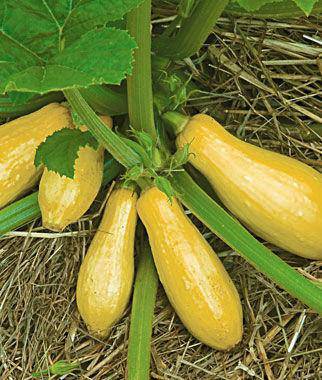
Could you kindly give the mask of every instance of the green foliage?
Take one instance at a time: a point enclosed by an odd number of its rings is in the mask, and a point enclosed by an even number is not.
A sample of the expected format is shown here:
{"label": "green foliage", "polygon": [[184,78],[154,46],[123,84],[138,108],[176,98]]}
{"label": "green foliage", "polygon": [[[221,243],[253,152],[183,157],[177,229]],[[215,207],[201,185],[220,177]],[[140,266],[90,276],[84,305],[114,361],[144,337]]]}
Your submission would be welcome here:
{"label": "green foliage", "polygon": [[22,105],[26,103],[32,99],[35,95],[34,93],[12,92],[7,93],[8,97],[14,106],[15,105]]}
{"label": "green foliage", "polygon": [[184,18],[186,18],[190,16],[193,11],[194,7],[196,4],[196,0],[181,0],[178,7],[178,15]]}
{"label": "green foliage", "polygon": [[189,158],[190,153],[189,150],[190,144],[185,144],[182,148],[177,150],[175,154],[171,157],[171,163],[170,168],[175,169],[176,169],[187,163]]}
{"label": "green foliage", "polygon": [[78,362],[74,362],[70,363],[70,362],[64,360],[60,360],[55,363],[48,368],[48,370],[43,370],[32,374],[32,377],[37,378],[42,378],[45,376],[56,375],[61,376],[66,375],[72,373],[75,369],[79,368],[79,364]]}
{"label": "green foliage", "polygon": [[72,129],[64,128],[50,136],[41,144],[37,150],[35,158],[35,165],[38,166],[44,164],[47,168],[49,170],[53,171],[70,178],[74,178],[74,165],[77,158],[80,147],[90,146],[94,149],[98,149],[98,143],[91,134],[90,132],[83,132],[78,129]]}
{"label": "green foliage", "polygon": [[157,188],[161,191],[166,194],[170,202],[171,203],[172,203],[172,199],[175,194],[175,191],[174,191],[170,182],[167,178],[161,176],[157,176],[154,180],[154,183]]}
{"label": "green foliage", "polygon": [[[280,3],[284,1],[282,0],[237,0],[237,3],[242,7],[248,11],[258,11],[259,9],[267,4],[274,3]],[[318,1],[319,0],[293,0],[300,9],[308,16],[312,11],[314,6]],[[276,11],[278,14],[278,6],[276,6]],[[292,17],[292,15],[290,12],[289,16]]]}
{"label": "green foliage", "polygon": [[143,0],[116,0],[105,2],[98,0],[79,1],[72,3],[67,0],[48,3],[36,0],[7,0],[0,5],[0,88],[0,92],[17,91],[44,93],[57,90],[79,87],[87,87],[91,85],[104,83],[119,84],[124,77],[131,72],[132,51],[136,46],[135,42],[126,31],[103,27],[107,22],[119,19],[127,12],[140,4]]}
{"label": "green foliage", "polygon": [[124,185],[127,186],[132,183],[138,181],[140,177],[141,178],[144,177],[144,169],[142,165],[138,165],[134,166],[128,170],[126,172],[122,177],[122,178],[124,181]]}

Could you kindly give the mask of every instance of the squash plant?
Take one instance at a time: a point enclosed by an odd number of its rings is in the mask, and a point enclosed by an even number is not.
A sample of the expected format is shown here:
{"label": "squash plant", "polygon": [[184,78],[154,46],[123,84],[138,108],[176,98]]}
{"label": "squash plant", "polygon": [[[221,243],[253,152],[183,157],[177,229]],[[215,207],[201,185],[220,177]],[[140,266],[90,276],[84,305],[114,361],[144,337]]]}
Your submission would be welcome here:
{"label": "squash plant", "polygon": [[[301,275],[263,245],[206,193],[198,185],[188,174],[182,165],[186,163],[189,153],[186,147],[172,155],[161,128],[156,128],[153,106],[159,104],[152,92],[151,50],[163,59],[162,65],[166,65],[173,60],[187,57],[199,50],[228,1],[217,2],[215,6],[213,0],[188,1],[184,0],[180,2],[181,13],[167,32],[151,41],[150,28],[151,0],[117,0],[105,2],[94,0],[73,3],[62,1],[51,4],[34,0],[5,0],[0,6],[1,27],[0,32],[0,90],[4,94],[0,102],[0,112],[3,105],[3,118],[25,114],[54,99],[61,100],[62,93],[75,113],[88,128],[90,133],[80,135],[77,130],[68,137],[59,132],[48,138],[37,153],[36,165],[44,164],[47,168],[70,178],[74,178],[74,165],[80,146],[102,144],[112,157],[105,162],[105,184],[120,173],[123,168],[127,169],[124,179],[137,183],[142,189],[153,184],[166,193],[170,200],[174,195],[217,235],[256,268],[294,296],[317,312],[322,313],[322,291],[318,285]],[[155,270],[144,241],[141,246],[138,274],[138,281],[135,287],[129,354],[129,379],[148,378],[147,356],[149,352],[146,348],[150,341],[151,324],[157,279]],[[0,210],[0,235],[40,216],[36,192]],[[135,140],[108,129],[94,111],[112,115],[125,113],[127,108]],[[237,0],[239,4],[253,11],[270,1]],[[146,314],[142,321],[138,321],[139,306],[137,300],[143,293],[147,296]],[[312,10],[316,0],[295,0],[296,4],[307,14]],[[117,28],[113,23],[129,12],[127,19],[127,30]],[[71,146],[71,160],[62,160],[62,143]],[[132,329],[139,326],[145,337],[135,349],[138,342]],[[106,85],[119,85],[127,75],[127,99],[124,91]],[[134,364],[138,360],[144,364],[139,372]],[[146,274],[146,282],[143,278],[142,267]],[[179,33],[173,33],[179,24]],[[150,287],[149,292],[144,293],[145,287]]]}

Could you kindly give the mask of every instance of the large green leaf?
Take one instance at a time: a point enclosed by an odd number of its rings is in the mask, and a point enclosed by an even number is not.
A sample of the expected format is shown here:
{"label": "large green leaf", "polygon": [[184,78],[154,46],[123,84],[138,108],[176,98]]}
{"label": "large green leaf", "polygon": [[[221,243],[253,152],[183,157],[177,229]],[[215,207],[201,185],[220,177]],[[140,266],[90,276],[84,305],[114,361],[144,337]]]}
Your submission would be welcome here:
{"label": "large green leaf", "polygon": [[103,27],[107,22],[119,19],[127,12],[140,4],[143,0],[77,0],[73,1],[67,0],[3,0],[0,5],[0,91],[22,91],[43,93],[54,90],[75,87],[87,87],[92,84],[110,83],[117,84],[130,72],[132,57],[131,52],[136,45],[131,37],[124,31]]}
{"label": "large green leaf", "polygon": [[[2,84],[2,91],[18,91],[35,92],[43,94],[50,91],[56,91],[64,89],[79,87],[87,87],[94,84],[101,84],[105,83],[114,84],[119,84],[126,75],[131,73],[132,49],[136,47],[135,41],[131,38],[127,32],[111,28],[102,28],[102,29],[90,31],[73,44],[55,56],[45,64],[28,66],[24,69],[18,67],[16,73],[12,73],[6,84],[5,78]],[[1,75],[1,64],[0,66],[0,77]]]}

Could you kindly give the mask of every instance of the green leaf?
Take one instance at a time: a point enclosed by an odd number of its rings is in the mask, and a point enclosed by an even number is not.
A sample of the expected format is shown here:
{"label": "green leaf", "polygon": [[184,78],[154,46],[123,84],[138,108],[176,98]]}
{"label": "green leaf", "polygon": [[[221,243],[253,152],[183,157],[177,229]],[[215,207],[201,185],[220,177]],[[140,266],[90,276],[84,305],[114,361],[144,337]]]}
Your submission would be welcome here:
{"label": "green leaf", "polygon": [[[237,3],[242,7],[248,11],[256,11],[266,4],[283,2],[283,0],[237,0]],[[318,0],[293,0],[297,5],[307,16],[312,12],[314,5],[314,4],[318,2]],[[289,15],[292,16],[292,14]]]}
{"label": "green leaf", "polygon": [[146,168],[152,168],[153,163],[152,162],[150,157],[142,146],[136,142],[127,138],[123,137],[120,138],[127,144],[128,148],[129,147],[132,149],[140,156],[141,160]]}
{"label": "green leaf", "polygon": [[172,202],[172,198],[175,194],[175,193],[169,180],[164,177],[158,176],[157,176],[154,181],[154,183],[157,187],[160,190],[167,195],[167,196],[169,200],[171,204]]}
{"label": "green leaf", "polygon": [[177,150],[175,154],[171,157],[171,167],[173,168],[177,168],[187,163],[190,154],[189,150],[190,144],[185,144],[182,148]]}
{"label": "green leaf", "polygon": [[138,143],[150,154],[152,153],[154,148],[155,148],[155,144],[151,136],[147,133],[143,131],[137,131],[133,129],[132,133],[134,134],[137,139]]}
{"label": "green leaf", "polygon": [[74,178],[74,165],[77,158],[80,147],[90,146],[94,149],[97,149],[99,144],[94,138],[89,131],[83,132],[78,129],[72,129],[64,128],[50,136],[38,147],[35,158],[35,165],[38,166],[44,164],[47,168],[47,169],[58,173],[62,176],[65,176],[70,178]]}
{"label": "green leaf", "polygon": [[79,363],[75,362],[74,363],[70,363],[64,360],[60,360],[55,363],[48,368],[48,370],[44,370],[37,372],[33,373],[32,376],[36,378],[41,378],[44,376],[49,376],[50,374],[55,375],[59,375],[61,376],[66,375],[72,373],[75,369],[79,368]]}
{"label": "green leaf", "polygon": [[178,7],[178,15],[184,18],[188,18],[192,13],[196,2],[196,0],[181,0]]}
{"label": "green leaf", "polygon": [[1,92],[14,91],[28,91],[40,93],[78,87],[87,87],[94,84],[101,84],[105,83],[114,84],[119,84],[126,75],[131,73],[132,51],[136,46],[134,39],[126,32],[111,28],[105,28],[97,30],[90,31],[76,42],[51,59],[47,64],[33,65],[25,68],[15,67],[16,72],[12,72],[8,75],[2,71],[3,67],[0,63]]}
{"label": "green leaf", "polygon": [[0,11],[2,38],[10,38],[15,45],[24,47],[27,50],[35,53],[43,59],[48,59],[54,55],[64,47],[69,46],[87,32],[105,24],[110,21],[121,19],[126,13],[140,5],[143,0],[112,0],[106,1],[96,0],[76,1],[64,0],[56,1],[24,0],[6,0],[1,2]]}
{"label": "green leaf", "polygon": [[8,96],[13,105],[22,105],[26,103],[32,99],[35,95],[35,94],[30,92],[26,93],[20,92],[10,92],[7,94]]}
{"label": "green leaf", "polygon": [[312,11],[315,4],[316,2],[317,4],[318,0],[294,0],[294,1],[300,9],[302,9],[307,16],[309,16]]}
{"label": "green leaf", "polygon": [[[257,18],[262,18],[266,19],[270,18],[279,19],[286,19],[292,17],[298,17],[303,15],[303,10],[292,0],[284,0],[278,4],[270,3],[266,4],[258,10],[254,12],[250,12],[246,10],[239,5],[234,1],[229,3],[225,10],[225,14],[229,14],[234,16],[249,17],[254,16]],[[320,15],[322,11],[322,0],[317,0],[311,13],[309,14]]]}
{"label": "green leaf", "polygon": [[106,1],[96,0],[76,1],[64,0],[58,1],[20,0],[7,0],[0,3],[0,91],[4,92],[9,91],[35,92],[39,93],[104,83],[119,84],[124,77],[131,72],[132,51],[136,46],[135,42],[126,31],[102,27],[109,21],[117,20],[130,10],[138,6],[143,0],[114,0]]}
{"label": "green leaf", "polygon": [[238,4],[248,11],[255,11],[259,9],[264,5],[269,3],[280,2],[284,0],[237,0]]}
{"label": "green leaf", "polygon": [[130,183],[135,182],[143,175],[144,171],[144,169],[142,165],[138,165],[134,166],[128,170],[126,172],[122,177],[126,186]]}

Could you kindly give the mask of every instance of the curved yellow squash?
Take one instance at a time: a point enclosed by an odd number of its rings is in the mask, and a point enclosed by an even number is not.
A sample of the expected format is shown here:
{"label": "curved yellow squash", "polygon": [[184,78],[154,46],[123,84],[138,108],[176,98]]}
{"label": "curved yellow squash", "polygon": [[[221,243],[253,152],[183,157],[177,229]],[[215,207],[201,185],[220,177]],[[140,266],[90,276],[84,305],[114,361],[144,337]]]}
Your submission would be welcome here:
{"label": "curved yellow squash", "polygon": [[144,192],[138,201],[137,206],[138,213],[147,230],[155,264],[161,281],[170,301],[181,320],[186,327],[197,339],[211,347],[224,350],[232,347],[238,343],[242,336],[242,310],[238,293],[234,285],[220,260],[198,230],[188,218],[177,200],[173,197],[172,206],[164,193],[154,187]]}
{"label": "curved yellow squash", "polygon": [[113,191],[108,200],[103,218],[82,264],[79,272],[76,296],[78,309],[90,332],[99,337],[107,337],[110,328],[122,315],[127,305],[131,293],[134,269],[134,239],[137,216],[136,211],[136,205],[137,197],[136,193],[129,189],[120,188]]}
{"label": "curved yellow squash", "polygon": [[[90,147],[80,147],[78,157],[75,162],[75,173],[74,180],[65,176],[60,176],[57,172],[50,171],[45,168],[40,183],[38,200],[42,215],[42,222],[44,227],[54,231],[61,231],[68,225],[78,220],[89,208],[96,197],[102,183],[103,171],[104,150],[101,146],[97,151]],[[102,121],[109,127],[112,128],[112,119],[107,116],[101,116]],[[83,131],[87,129],[86,127],[80,127]]]}
{"label": "curved yellow squash", "polygon": [[34,186],[38,180],[43,168],[41,167],[37,169],[34,165],[34,161],[36,149],[46,138],[46,137],[63,128],[70,127],[72,123],[70,114],[67,108],[57,103],[52,103],[31,114],[21,117],[0,126],[0,209]]}
{"label": "curved yellow squash", "polygon": [[322,259],[322,175],[310,167],[294,159],[246,143],[233,136],[212,118],[206,115],[199,114],[191,118],[181,134],[177,138],[177,144],[180,148],[186,143],[190,143],[190,161],[198,170],[204,174],[212,185],[227,208],[239,218],[245,225],[259,236],[278,246],[303,257],[314,259]]}

